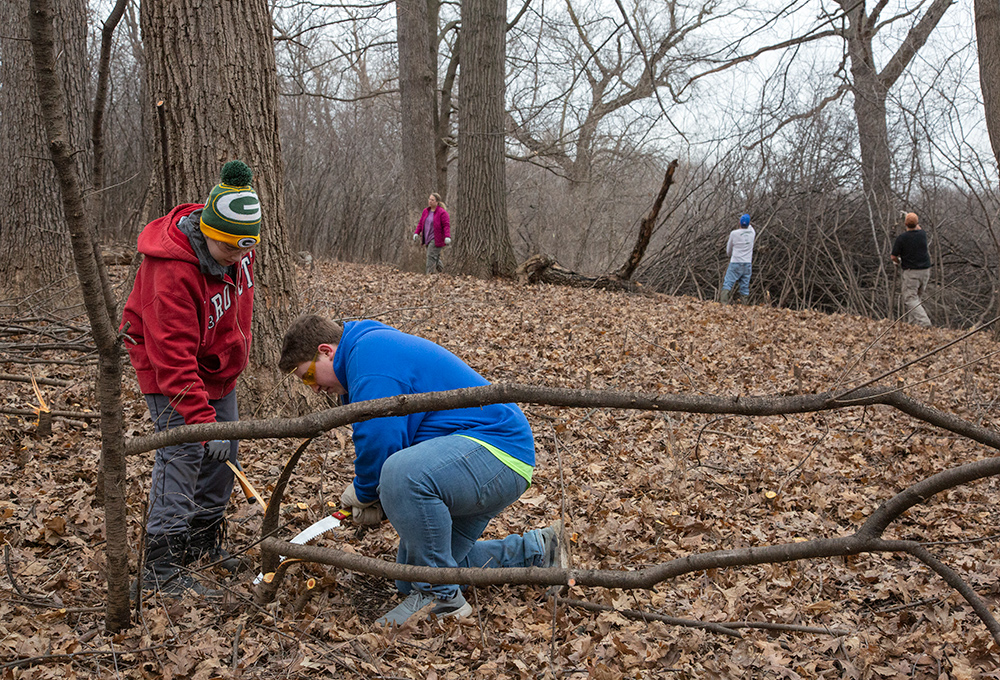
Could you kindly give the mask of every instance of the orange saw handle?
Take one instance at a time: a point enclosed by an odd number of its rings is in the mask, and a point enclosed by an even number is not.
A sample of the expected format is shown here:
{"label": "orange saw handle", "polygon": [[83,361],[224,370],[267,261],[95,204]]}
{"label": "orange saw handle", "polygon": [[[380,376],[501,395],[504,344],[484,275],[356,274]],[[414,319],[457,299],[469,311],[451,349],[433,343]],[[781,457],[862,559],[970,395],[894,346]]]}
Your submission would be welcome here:
{"label": "orange saw handle", "polygon": [[352,513],[350,509],[346,508],[341,509],[331,513],[333,517],[339,520],[343,521],[350,517]]}
{"label": "orange saw handle", "polygon": [[256,490],[250,483],[238,461],[234,464],[230,459],[225,462],[231,469],[245,496],[249,504],[260,503],[262,509],[266,510],[267,504]]}

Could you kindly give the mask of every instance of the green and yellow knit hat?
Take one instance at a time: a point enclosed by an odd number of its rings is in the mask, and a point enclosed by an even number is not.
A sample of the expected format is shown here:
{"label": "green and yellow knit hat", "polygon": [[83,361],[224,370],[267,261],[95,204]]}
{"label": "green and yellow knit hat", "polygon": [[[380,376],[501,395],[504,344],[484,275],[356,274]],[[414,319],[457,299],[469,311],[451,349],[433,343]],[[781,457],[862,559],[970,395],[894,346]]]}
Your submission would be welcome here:
{"label": "green and yellow knit hat", "polygon": [[258,197],[251,185],[253,172],[243,161],[235,160],[225,163],[220,174],[221,183],[214,187],[205,203],[201,216],[200,229],[206,237],[240,248],[250,248],[260,241],[261,212]]}

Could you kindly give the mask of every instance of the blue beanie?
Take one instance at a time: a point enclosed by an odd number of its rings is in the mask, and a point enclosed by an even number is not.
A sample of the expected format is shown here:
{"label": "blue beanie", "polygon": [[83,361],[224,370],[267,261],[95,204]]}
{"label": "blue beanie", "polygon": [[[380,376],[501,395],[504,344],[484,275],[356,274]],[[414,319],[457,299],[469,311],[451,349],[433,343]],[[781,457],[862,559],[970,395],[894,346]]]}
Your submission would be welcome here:
{"label": "blue beanie", "polygon": [[743,214],[740,219],[740,224],[742,227],[746,227],[750,225],[750,215],[748,214]]}

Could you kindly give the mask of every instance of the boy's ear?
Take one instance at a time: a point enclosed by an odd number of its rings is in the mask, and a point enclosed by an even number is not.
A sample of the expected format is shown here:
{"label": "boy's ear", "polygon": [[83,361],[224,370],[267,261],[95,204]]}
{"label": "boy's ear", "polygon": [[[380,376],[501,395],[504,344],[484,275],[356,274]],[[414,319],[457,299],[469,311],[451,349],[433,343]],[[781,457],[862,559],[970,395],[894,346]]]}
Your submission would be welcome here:
{"label": "boy's ear", "polygon": [[328,356],[332,358],[336,351],[337,345],[333,344],[323,343],[318,346],[318,352],[323,355]]}

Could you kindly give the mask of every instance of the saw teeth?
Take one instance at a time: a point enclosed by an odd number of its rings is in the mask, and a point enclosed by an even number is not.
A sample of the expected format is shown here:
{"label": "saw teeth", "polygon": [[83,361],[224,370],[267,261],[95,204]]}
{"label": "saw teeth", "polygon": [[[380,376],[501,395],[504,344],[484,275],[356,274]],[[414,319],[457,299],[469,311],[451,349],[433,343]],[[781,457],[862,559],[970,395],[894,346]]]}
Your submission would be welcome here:
{"label": "saw teeth", "polygon": [[[341,521],[332,515],[328,515],[309,526],[294,537],[290,542],[296,544],[304,545],[314,540],[323,534],[333,530],[341,525]],[[259,573],[253,582],[254,586],[268,579],[263,573]],[[279,562],[282,562],[287,558],[284,556],[279,556]]]}

